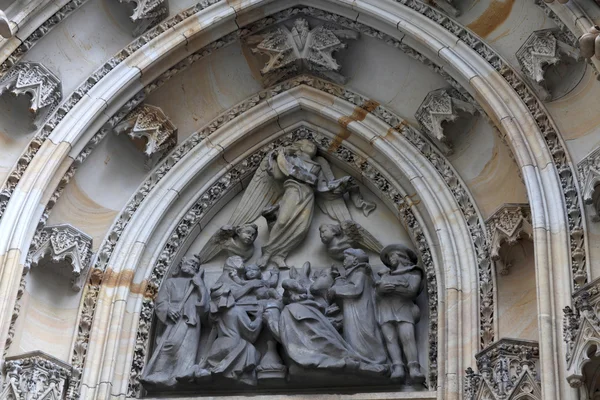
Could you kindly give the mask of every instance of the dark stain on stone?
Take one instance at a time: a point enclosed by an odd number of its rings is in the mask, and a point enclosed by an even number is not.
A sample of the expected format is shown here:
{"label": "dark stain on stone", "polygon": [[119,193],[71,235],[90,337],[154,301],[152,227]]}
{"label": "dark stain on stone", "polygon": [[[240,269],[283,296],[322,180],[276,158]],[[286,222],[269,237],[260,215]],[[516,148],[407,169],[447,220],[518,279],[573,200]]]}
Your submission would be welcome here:
{"label": "dark stain on stone", "polygon": [[506,21],[512,10],[515,0],[493,0],[485,11],[474,21],[466,26],[481,37],[485,37],[491,33],[503,23]]}

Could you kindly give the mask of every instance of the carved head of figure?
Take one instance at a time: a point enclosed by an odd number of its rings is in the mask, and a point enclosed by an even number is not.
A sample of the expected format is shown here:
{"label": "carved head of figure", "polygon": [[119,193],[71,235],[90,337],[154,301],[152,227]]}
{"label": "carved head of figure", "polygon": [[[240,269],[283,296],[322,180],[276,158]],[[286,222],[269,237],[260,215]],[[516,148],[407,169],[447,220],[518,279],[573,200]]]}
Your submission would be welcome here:
{"label": "carved head of figure", "polygon": [[332,224],[322,224],[319,228],[321,241],[325,244],[329,244],[336,236],[340,236],[342,233],[342,229],[340,225]]}
{"label": "carved head of figure", "polygon": [[250,264],[245,267],[245,277],[247,280],[251,280],[260,279],[262,274],[261,269],[255,264]]}
{"label": "carved head of figure", "polygon": [[417,254],[413,250],[406,246],[402,244],[393,244],[385,247],[382,251],[380,257],[383,263],[389,268],[394,269],[400,266],[406,266],[415,265],[418,261]]}
{"label": "carved head of figure", "polygon": [[224,265],[223,270],[227,272],[231,275],[236,275],[240,276],[242,271],[244,271],[244,262],[241,256],[229,256],[225,261]]}
{"label": "carved head of figure", "polygon": [[313,281],[310,287],[310,291],[313,295],[317,296],[321,296],[325,297],[328,289],[332,287],[334,283],[334,277],[331,268],[326,268],[316,272],[313,276]]}
{"label": "carved head of figure", "polygon": [[198,257],[194,255],[194,256],[188,258],[188,257],[184,258],[179,269],[180,274],[184,276],[191,276],[195,275],[198,271],[200,264]]}
{"label": "carved head of figure", "polygon": [[257,237],[258,232],[258,228],[256,224],[245,224],[239,226],[235,228],[235,233],[240,239],[243,244],[248,245],[253,244]]}
{"label": "carved head of figure", "polygon": [[343,266],[346,268],[352,267],[361,264],[368,263],[369,258],[365,251],[361,249],[351,248],[344,250],[344,255]]}
{"label": "carved head of figure", "polygon": [[309,156],[311,159],[315,157],[317,153],[317,148],[315,144],[311,141],[307,139],[301,139],[296,142],[292,145],[294,149],[302,152]]}

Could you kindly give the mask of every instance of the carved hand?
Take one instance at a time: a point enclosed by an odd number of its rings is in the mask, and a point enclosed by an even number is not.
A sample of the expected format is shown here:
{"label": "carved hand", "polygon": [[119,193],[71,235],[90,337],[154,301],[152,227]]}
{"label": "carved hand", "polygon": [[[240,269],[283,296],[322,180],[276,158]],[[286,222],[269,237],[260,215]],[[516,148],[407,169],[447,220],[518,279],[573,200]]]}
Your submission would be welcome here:
{"label": "carved hand", "polygon": [[174,309],[170,309],[168,312],[168,316],[173,322],[177,322],[180,316],[180,312]]}

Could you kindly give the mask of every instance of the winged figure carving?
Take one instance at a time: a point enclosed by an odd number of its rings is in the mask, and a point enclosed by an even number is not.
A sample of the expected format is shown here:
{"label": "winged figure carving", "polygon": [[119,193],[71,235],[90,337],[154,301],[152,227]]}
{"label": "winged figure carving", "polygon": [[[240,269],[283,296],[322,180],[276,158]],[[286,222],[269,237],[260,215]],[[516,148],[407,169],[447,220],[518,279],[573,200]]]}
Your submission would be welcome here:
{"label": "winged figure carving", "polygon": [[235,226],[229,225],[222,226],[210,239],[198,255],[201,264],[205,263],[211,260],[223,251],[227,252],[228,256],[240,256],[245,261],[249,260],[254,253],[254,245],[258,232],[258,227],[254,224],[244,224]]}
{"label": "winged figure carving", "polygon": [[369,250],[379,254],[383,248],[382,244],[369,232],[358,223],[352,220],[345,220],[338,224],[323,224],[319,227],[321,240],[326,246],[328,255],[334,259],[340,261],[344,259],[344,251],[349,248],[361,248],[365,250]]}
{"label": "winged figure carving", "polygon": [[[262,216],[266,217],[269,227],[269,236],[267,242],[262,248],[262,253],[257,265],[264,267],[271,262],[281,268],[287,268],[285,260],[289,252],[302,243],[310,227],[316,202],[323,212],[338,222],[352,220],[344,197],[349,198],[353,205],[361,209],[366,216],[375,208],[375,204],[364,200],[354,179],[348,175],[336,180],[328,163],[324,158],[316,156],[317,150],[316,145],[308,139],[302,139],[284,147],[277,148],[268,153],[262,161],[245,191],[240,202],[229,220],[228,225],[239,226],[252,223]],[[223,235],[217,231],[216,236]],[[207,250],[205,254],[213,254]]]}

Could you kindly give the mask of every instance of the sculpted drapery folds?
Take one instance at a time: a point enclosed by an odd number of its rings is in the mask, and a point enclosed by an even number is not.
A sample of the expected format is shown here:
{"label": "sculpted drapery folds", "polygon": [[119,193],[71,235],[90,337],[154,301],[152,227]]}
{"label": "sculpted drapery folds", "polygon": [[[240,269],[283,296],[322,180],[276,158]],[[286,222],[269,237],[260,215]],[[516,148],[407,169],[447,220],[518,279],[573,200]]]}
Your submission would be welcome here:
{"label": "sculpted drapery folds", "polygon": [[[421,384],[425,381],[418,362],[415,326],[419,319],[419,309],[414,301],[422,289],[423,275],[414,252],[403,245],[383,246],[377,238],[352,218],[345,202],[350,199],[367,216],[374,206],[363,199],[351,177],[335,178],[328,163],[316,154],[316,146],[310,140],[299,140],[290,145],[274,149],[265,156],[228,224],[218,229],[196,257],[183,263],[179,274],[165,282],[159,293],[156,309],[158,329],[154,353],[144,372],[143,383],[148,390],[164,388],[187,391],[203,388],[220,391],[224,384],[266,387],[304,387],[306,383],[324,386],[344,385],[349,375],[368,384]],[[320,224],[319,233],[325,252],[335,263],[328,267],[321,265],[312,270],[310,262],[306,262],[300,271],[293,267],[280,283],[281,269],[289,252],[303,243],[311,224],[315,205],[334,222]],[[207,291],[197,264],[207,265],[222,252],[227,254],[221,273]],[[260,255],[254,255],[254,243],[258,237],[258,226],[251,222],[262,216],[266,221],[268,234]],[[368,252],[381,257],[384,265],[370,265]],[[209,327],[200,329],[200,316],[208,316]],[[195,298],[185,288],[191,281]],[[197,313],[191,316],[189,309],[193,304]]]}
{"label": "sculpted drapery folds", "polygon": [[175,275],[167,280],[159,292],[156,301],[155,311],[158,321],[154,352],[145,369],[142,380],[147,384],[151,385],[171,387],[175,386],[177,376],[195,364],[199,346],[202,327],[201,319],[208,312],[208,292],[203,280],[204,271],[199,270],[199,263],[197,257],[184,260]]}

